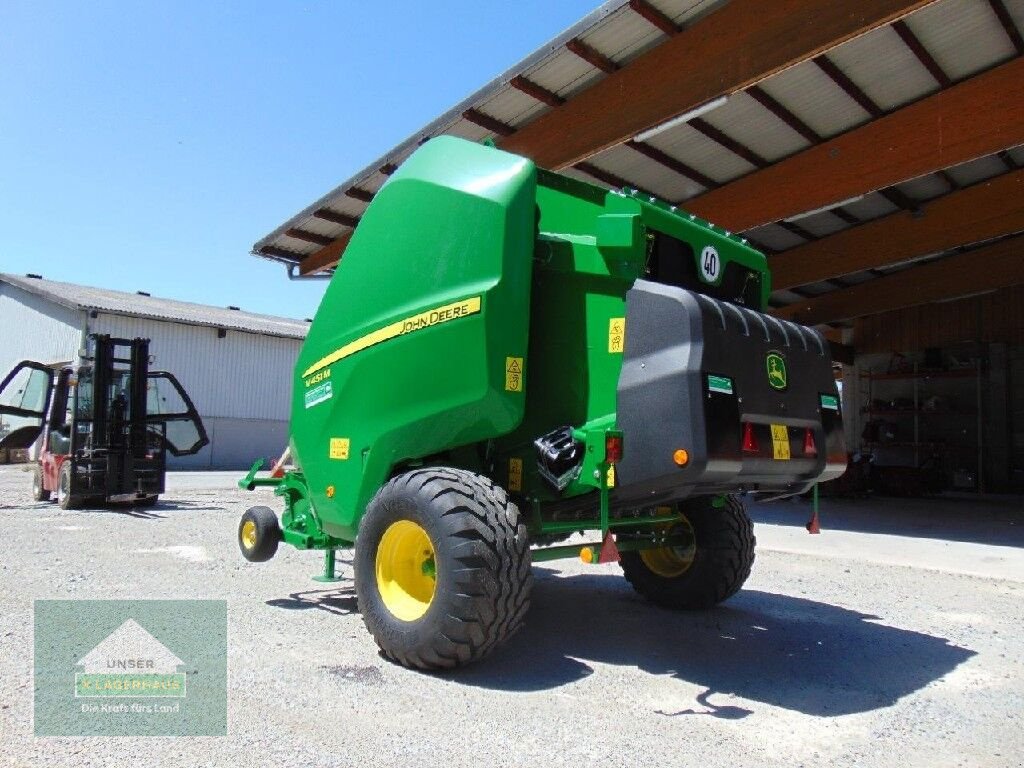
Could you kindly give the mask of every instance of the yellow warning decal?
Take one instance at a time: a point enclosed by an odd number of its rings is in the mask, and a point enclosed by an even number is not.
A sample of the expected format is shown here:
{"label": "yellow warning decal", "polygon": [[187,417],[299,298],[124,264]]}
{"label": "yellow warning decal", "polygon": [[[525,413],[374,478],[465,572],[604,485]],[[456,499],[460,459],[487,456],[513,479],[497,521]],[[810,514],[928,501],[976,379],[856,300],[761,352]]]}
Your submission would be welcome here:
{"label": "yellow warning decal", "polygon": [[773,458],[776,460],[791,460],[789,437],[786,425],[770,424],[773,447]]}
{"label": "yellow warning decal", "polygon": [[329,459],[346,460],[349,458],[350,443],[350,438],[336,438],[330,438],[329,451]]}
{"label": "yellow warning decal", "polygon": [[521,458],[509,458],[508,490],[514,492],[518,492],[522,490],[522,478],[523,462]]}
{"label": "yellow warning decal", "polygon": [[616,484],[616,478],[615,465],[610,465],[607,471],[606,478],[606,487],[610,488],[614,488]]}
{"label": "yellow warning decal", "polygon": [[477,296],[448,304],[404,318],[363,336],[343,346],[316,362],[303,372],[303,377],[308,377],[317,371],[372,346],[399,336],[480,312],[481,306],[481,297]]}
{"label": "yellow warning decal", "polygon": [[513,392],[521,392],[523,387],[523,357],[506,357],[505,372],[505,390]]}
{"label": "yellow warning decal", "polygon": [[608,349],[609,353],[622,353],[624,348],[625,321],[625,317],[614,317],[609,319]]}

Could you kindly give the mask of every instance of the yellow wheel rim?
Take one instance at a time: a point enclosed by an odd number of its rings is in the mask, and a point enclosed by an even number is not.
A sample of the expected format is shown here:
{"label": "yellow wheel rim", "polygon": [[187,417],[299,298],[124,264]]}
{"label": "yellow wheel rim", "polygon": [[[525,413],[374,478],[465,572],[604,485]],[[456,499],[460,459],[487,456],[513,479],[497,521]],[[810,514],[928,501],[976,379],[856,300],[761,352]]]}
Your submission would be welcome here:
{"label": "yellow wheel rim", "polygon": [[243,545],[248,551],[255,547],[257,538],[257,528],[255,522],[251,520],[246,520],[242,526],[240,537]]}
{"label": "yellow wheel rim", "polygon": [[678,522],[673,524],[665,533],[669,536],[685,538],[688,543],[681,545],[669,546],[653,549],[641,550],[639,554],[644,563],[652,572],[661,577],[669,579],[678,577],[687,572],[692,565],[696,552],[696,541],[693,529],[689,521],[684,518]]}
{"label": "yellow wheel rim", "polygon": [[433,600],[436,583],[436,569],[433,546],[427,533],[420,525],[408,520],[399,520],[388,527],[378,545],[375,563],[375,571],[378,590],[387,609],[397,618],[404,621],[414,621],[425,614]]}

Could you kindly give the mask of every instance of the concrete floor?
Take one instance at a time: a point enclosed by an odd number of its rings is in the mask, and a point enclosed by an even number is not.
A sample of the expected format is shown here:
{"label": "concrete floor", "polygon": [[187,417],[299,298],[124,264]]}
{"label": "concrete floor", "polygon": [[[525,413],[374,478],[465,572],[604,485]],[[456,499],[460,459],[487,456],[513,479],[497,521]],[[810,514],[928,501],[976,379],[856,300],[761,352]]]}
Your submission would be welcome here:
{"label": "concrete floor", "polygon": [[[238,516],[251,503],[277,504],[268,492],[248,494],[233,488],[236,473],[188,473],[170,477],[167,497],[151,512],[103,510],[63,512],[54,505],[27,503],[28,476],[17,467],[0,467],[0,523],[5,533],[0,572],[0,765],[111,765],[130,752],[155,765],[395,765],[415,759],[442,766],[552,764],[760,766],[843,765],[854,766],[1021,765],[1024,752],[1024,551],[1024,506],[1019,499],[823,501],[822,536],[806,534],[807,503],[750,505],[759,541],[757,563],[745,590],[714,611],[681,614],[655,609],[634,595],[615,567],[564,561],[537,566],[532,610],[525,629],[492,657],[475,667],[435,676],[411,672],[381,660],[358,615],[350,580],[326,587],[307,578],[320,568],[317,556],[284,548],[272,562],[257,566],[243,562],[234,543]],[[51,598],[215,598],[229,601],[229,737],[155,740],[41,739],[32,737],[32,599]]]}

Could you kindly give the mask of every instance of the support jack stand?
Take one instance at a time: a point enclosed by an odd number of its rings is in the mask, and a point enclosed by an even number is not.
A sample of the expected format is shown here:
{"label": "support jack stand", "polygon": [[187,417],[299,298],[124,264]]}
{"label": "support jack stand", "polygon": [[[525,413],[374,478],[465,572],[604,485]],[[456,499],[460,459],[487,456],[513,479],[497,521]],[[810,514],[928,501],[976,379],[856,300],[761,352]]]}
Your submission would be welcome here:
{"label": "support jack stand", "polygon": [[341,581],[342,577],[336,576],[335,572],[336,558],[336,550],[332,549],[326,549],[324,555],[324,570],[322,574],[313,577],[313,581],[324,583],[331,583]]}

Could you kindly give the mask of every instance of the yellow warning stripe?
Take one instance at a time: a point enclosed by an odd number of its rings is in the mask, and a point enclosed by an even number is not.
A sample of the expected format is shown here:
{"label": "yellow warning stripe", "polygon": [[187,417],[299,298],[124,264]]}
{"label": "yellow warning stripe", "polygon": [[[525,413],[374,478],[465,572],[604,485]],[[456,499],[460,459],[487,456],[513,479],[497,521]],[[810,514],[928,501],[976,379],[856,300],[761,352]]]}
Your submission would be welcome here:
{"label": "yellow warning stripe", "polygon": [[480,312],[481,304],[481,297],[477,296],[448,304],[404,318],[365,335],[341,347],[319,360],[304,371],[302,377],[307,377],[319,370],[367,348],[402,335]]}

